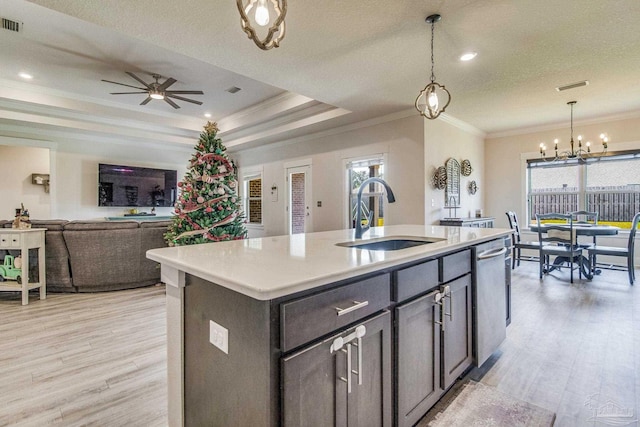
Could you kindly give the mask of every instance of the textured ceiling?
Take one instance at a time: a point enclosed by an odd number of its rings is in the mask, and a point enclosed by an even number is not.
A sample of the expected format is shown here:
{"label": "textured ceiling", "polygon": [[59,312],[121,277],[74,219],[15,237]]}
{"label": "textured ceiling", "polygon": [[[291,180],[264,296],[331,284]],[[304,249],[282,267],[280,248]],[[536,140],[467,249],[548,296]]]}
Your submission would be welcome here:
{"label": "textured ceiling", "polygon": [[[369,0],[365,2],[325,0],[289,0],[286,36],[277,50],[261,51],[241,32],[237,9],[233,0],[192,0],[179,2],[166,0],[103,0],[95,3],[82,0],[32,0],[50,10],[19,0],[3,0],[18,16],[5,16],[25,22],[25,37],[32,37],[40,43],[28,57],[41,59],[37,65],[48,70],[40,85],[112,102],[125,103],[133,112],[142,99],[114,100],[106,94],[115,88],[99,79],[128,82],[124,71],[155,72],[178,79],[174,89],[204,89],[206,105],[199,109],[184,104],[182,111],[169,111],[163,103],[141,107],[146,113],[187,114],[200,119],[205,107],[218,122],[276,96],[302,95],[297,107],[262,117],[261,129],[266,136],[270,121],[281,127],[281,131],[272,131],[273,139],[292,137],[342,124],[411,109],[418,92],[429,81],[429,27],[423,19],[436,11],[444,17],[436,26],[435,55],[437,81],[449,88],[453,99],[446,113],[489,134],[568,122],[567,101],[576,100],[575,120],[640,112],[640,33],[636,26],[640,18],[640,0],[593,1],[589,0],[447,0],[435,1]],[[589,86],[558,93],[554,87],[587,79]],[[466,50],[478,51],[478,58],[465,64],[456,58]],[[258,133],[238,128],[237,137],[249,141]],[[308,126],[299,126],[311,108],[317,118]],[[232,85],[244,88],[238,95],[230,95],[223,90]],[[15,70],[2,67],[0,78],[10,80]]]}

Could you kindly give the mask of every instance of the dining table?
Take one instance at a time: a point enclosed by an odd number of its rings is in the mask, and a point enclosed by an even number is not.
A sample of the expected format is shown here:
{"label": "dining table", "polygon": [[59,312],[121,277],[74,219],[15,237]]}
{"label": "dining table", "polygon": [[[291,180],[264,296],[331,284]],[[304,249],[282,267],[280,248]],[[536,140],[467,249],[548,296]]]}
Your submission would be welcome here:
{"label": "dining table", "polygon": [[[604,224],[582,223],[577,223],[573,222],[573,228],[576,236],[608,236],[617,235],[620,228],[618,227]],[[583,275],[589,280],[593,279],[593,276],[601,273],[601,270],[595,269],[595,265],[591,266],[588,258],[582,255],[580,262],[580,267]],[[551,271],[570,261],[567,257],[557,256],[553,263],[553,267],[548,271]],[[537,224],[530,224],[530,231],[538,233],[540,227],[541,228],[544,233],[545,224],[541,224],[539,228]],[[567,232],[569,229],[569,224],[566,224]],[[558,226],[558,224],[554,224],[554,226]]]}

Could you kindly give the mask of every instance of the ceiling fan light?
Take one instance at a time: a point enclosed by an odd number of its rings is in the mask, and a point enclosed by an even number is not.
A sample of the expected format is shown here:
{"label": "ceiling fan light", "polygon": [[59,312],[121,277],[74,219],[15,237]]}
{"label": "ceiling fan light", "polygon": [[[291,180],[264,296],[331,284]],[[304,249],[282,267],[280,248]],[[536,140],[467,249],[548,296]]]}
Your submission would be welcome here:
{"label": "ceiling fan light", "polygon": [[159,91],[152,90],[149,94],[150,97],[157,100],[161,100],[165,97],[163,93]]}
{"label": "ceiling fan light", "polygon": [[469,61],[473,59],[477,56],[477,52],[468,52],[461,55],[460,58],[461,61]]}

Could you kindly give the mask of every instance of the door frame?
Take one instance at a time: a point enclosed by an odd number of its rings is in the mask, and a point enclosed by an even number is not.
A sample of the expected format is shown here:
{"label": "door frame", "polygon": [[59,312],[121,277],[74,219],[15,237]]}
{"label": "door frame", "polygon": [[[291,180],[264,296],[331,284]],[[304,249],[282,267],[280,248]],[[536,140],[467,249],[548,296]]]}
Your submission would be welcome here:
{"label": "door frame", "polygon": [[291,235],[291,219],[290,215],[291,187],[289,177],[291,173],[305,173],[305,201],[308,208],[308,214],[305,220],[305,233],[313,232],[312,185],[312,162],[311,158],[283,163],[284,173],[285,191],[284,210],[285,234]]}
{"label": "door frame", "polygon": [[353,229],[351,221],[350,198],[350,186],[348,165],[354,162],[378,158],[382,159],[382,163],[388,173],[388,152],[377,152],[369,155],[364,155],[360,156],[343,158],[342,161],[343,191],[342,200],[342,223],[345,229]]}

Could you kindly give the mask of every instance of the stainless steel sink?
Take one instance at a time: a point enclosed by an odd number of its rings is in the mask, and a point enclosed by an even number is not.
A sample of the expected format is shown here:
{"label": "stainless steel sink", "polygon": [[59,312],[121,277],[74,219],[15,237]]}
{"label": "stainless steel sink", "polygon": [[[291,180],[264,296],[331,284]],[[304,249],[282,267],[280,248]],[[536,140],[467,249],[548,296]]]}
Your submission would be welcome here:
{"label": "stainless steel sink", "polygon": [[335,244],[338,246],[368,250],[391,251],[404,249],[427,244],[444,240],[445,239],[414,237],[390,237],[384,239],[364,241],[356,241],[346,242]]}

